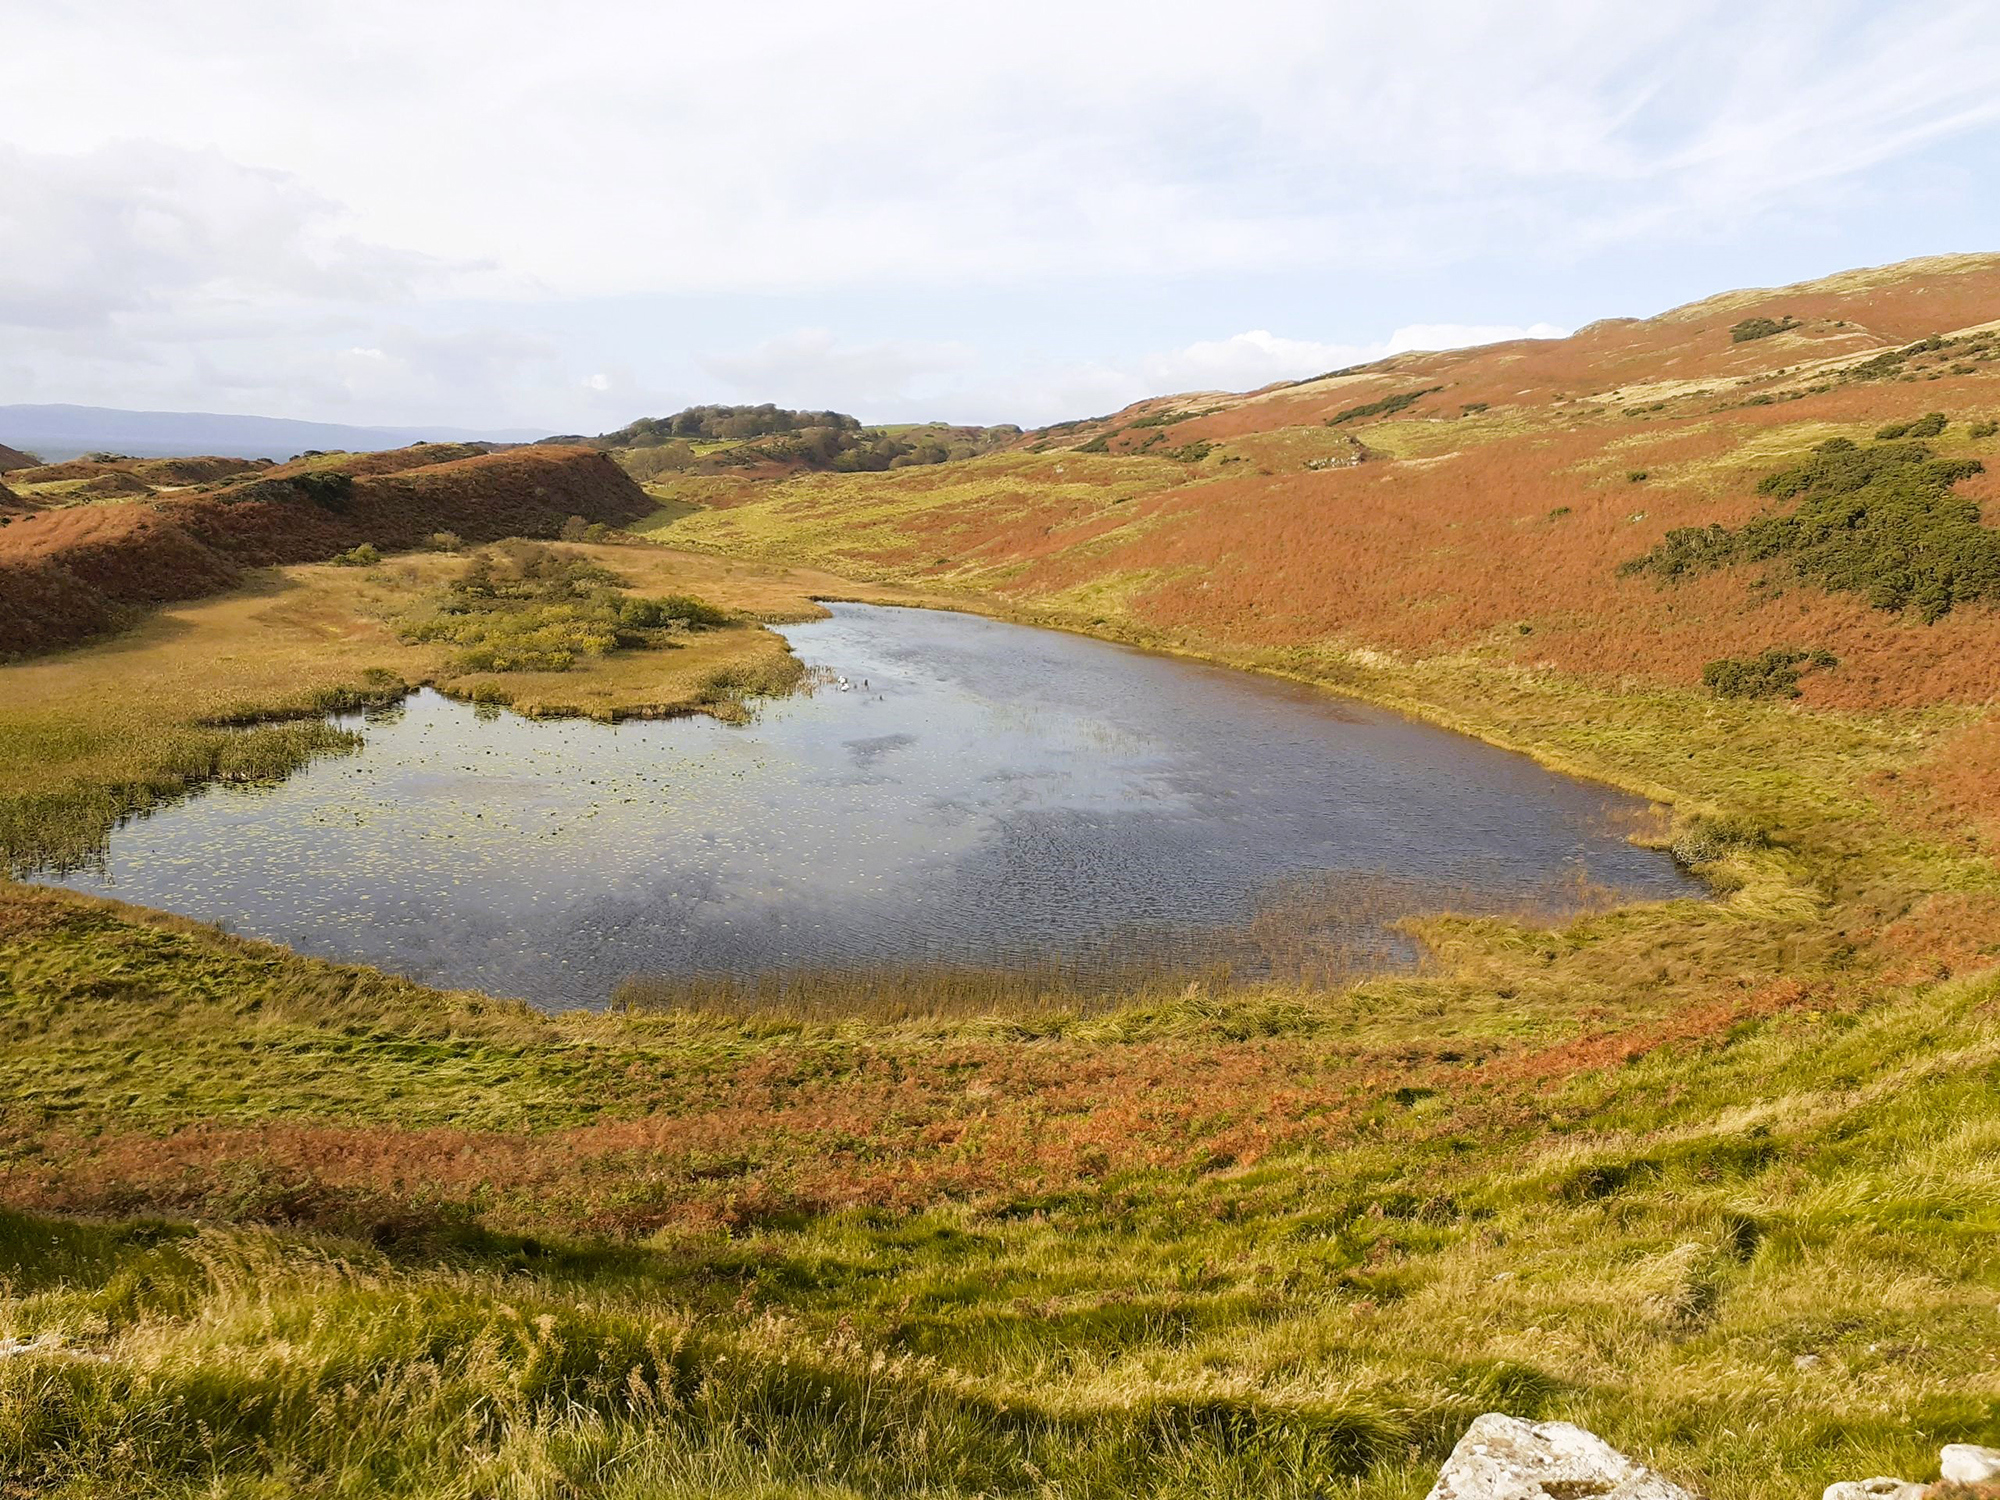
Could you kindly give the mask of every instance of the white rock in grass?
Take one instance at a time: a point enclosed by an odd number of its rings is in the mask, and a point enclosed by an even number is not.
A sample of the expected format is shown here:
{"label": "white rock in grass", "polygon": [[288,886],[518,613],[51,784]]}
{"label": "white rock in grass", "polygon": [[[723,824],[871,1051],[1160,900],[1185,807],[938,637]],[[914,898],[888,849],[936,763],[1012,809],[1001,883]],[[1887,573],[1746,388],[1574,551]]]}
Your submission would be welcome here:
{"label": "white rock in grass", "polygon": [[2000,1449],[1960,1443],[1943,1446],[1940,1456],[1940,1474],[1945,1481],[1964,1484],[1983,1484],[2000,1482]]}
{"label": "white rock in grass", "polygon": [[1491,1412],[1474,1420],[1440,1471],[1428,1500],[1653,1500],[1692,1500],[1688,1493],[1659,1474],[1630,1459],[1588,1431],[1565,1422],[1532,1423]]}
{"label": "white rock in grass", "polygon": [[104,1363],[108,1357],[94,1351],[66,1344],[54,1335],[45,1334],[34,1338],[15,1336],[0,1337],[0,1359],[33,1356],[57,1357]]}
{"label": "white rock in grass", "polygon": [[1929,1486],[1911,1481],[1888,1477],[1877,1477],[1865,1480],[1837,1482],[1826,1487],[1821,1500],[1921,1500]]}

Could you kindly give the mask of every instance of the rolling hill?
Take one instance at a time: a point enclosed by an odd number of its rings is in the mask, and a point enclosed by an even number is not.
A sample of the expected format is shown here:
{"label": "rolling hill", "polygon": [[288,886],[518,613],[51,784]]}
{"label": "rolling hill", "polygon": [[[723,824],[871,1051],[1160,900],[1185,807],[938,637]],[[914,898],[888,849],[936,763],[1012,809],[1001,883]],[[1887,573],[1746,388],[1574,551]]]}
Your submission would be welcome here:
{"label": "rolling hill", "polygon": [[[1771,649],[1826,648],[1841,664],[1802,682],[1807,702],[1846,707],[1986,702],[2000,691],[2000,613],[1966,609],[1929,621],[1793,577],[1778,557],[1690,574],[1674,585],[1621,570],[1682,528],[1739,527],[1772,507],[1758,481],[1833,438],[1871,444],[1878,429],[1942,410],[1950,424],[1926,441],[1939,458],[1988,461],[2000,447],[2000,256],[1932,259],[1773,290],[1731,293],[1648,319],[1601,322],[1570,337],[1409,356],[1247,394],[1200,392],[1155,399],[1105,418],[1031,434],[1009,454],[918,472],[655,486],[712,509],[675,530],[681,541],[812,559],[874,575],[994,592],[1026,608],[1094,628],[1156,632],[1242,647],[1301,648],[1333,641],[1416,657],[1467,651],[1518,668],[1698,684],[1709,660]],[[2000,473],[1978,472],[1952,486],[1957,501],[1977,505],[2000,495]]]}
{"label": "rolling hill", "polygon": [[[1578,1422],[1712,1500],[1785,1500],[1861,1474],[1933,1474],[1939,1442],[2000,1442],[2000,579],[1988,517],[2000,431],[2000,257],[1968,255],[1728,296],[1543,342],[1401,357],[1257,392],[1166,396],[960,458],[869,473],[696,464],[639,488],[598,449],[348,456],[192,479],[99,465],[33,482],[0,535],[0,593],[31,646],[72,595],[137,629],[0,666],[0,853],[88,860],[120,820],[215,782],[259,783],[356,746],[324,714],[434,683],[500,711],[396,623],[478,561],[440,553],[247,571],[433,529],[544,535],[566,511],[626,522],[660,541],[548,548],[657,594],[728,602],[737,643],[827,594],[982,611],[1279,675],[1390,705],[1654,799],[1663,816],[1632,834],[1700,878],[1703,895],[1605,906],[1564,924],[1435,910],[1406,924],[1423,964],[1343,982],[1177,975],[1105,990],[1034,977],[1002,996],[939,977],[816,973],[759,998],[691,981],[657,1005],[561,1014],[319,960],[161,913],[0,880],[0,1437],[0,1479],[30,1494],[676,1495],[1412,1500],[1479,1412]],[[664,702],[657,678],[709,649],[673,639],[604,659],[560,704]]]}

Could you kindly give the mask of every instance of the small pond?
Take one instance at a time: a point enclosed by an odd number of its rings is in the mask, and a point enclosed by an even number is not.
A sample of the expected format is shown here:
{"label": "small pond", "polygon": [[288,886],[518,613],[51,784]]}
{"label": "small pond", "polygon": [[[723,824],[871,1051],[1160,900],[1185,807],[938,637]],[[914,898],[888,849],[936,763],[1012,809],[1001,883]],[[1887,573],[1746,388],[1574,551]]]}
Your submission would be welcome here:
{"label": "small pond", "polygon": [[114,831],[104,865],[62,883],[209,920],[316,955],[371,963],[427,981],[562,1005],[604,1005],[621,978],[877,966],[1232,966],[1239,974],[1409,956],[1387,920],[1428,906],[1560,915],[1590,901],[1701,894],[1666,857],[1627,840],[1649,811],[1637,798],[1549,773],[1525,757],[1305,687],[967,615],[839,604],[827,620],[784,628],[802,660],[848,681],[763,705],[753,723],[530,721],[420,692],[396,710],[353,721],[366,737],[359,753],[321,759],[276,787],[215,788]]}

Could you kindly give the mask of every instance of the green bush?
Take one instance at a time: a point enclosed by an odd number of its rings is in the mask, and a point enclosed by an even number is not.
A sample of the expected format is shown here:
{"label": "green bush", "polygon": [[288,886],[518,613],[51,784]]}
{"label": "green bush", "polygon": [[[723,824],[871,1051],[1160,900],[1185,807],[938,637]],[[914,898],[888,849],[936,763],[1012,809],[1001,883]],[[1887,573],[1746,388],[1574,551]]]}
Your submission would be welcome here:
{"label": "green bush", "polygon": [[436,603],[432,613],[404,621],[400,632],[405,641],[446,641],[462,648],[450,662],[456,672],[567,671],[580,660],[620,650],[663,644],[667,633],[726,625],[728,614],[692,596],[671,595],[655,600],[619,594],[615,576],[588,559],[534,544],[516,543],[475,557]]}
{"label": "green bush", "polygon": [[2000,422],[1989,419],[1972,424],[1967,430],[1968,437],[1975,441],[1982,441],[2000,432]]}
{"label": "green bush", "polygon": [[1631,483],[1644,483],[1649,477],[1649,471],[1644,469],[1635,469],[1627,472],[1626,479]]}
{"label": "green bush", "polygon": [[1759,316],[1745,319],[1732,326],[1730,330],[1732,342],[1741,343],[1770,337],[1799,326],[1797,319],[1786,317],[1781,321]]}
{"label": "green bush", "polygon": [[1665,583],[1743,561],[1788,561],[1799,578],[1831,591],[1859,593],[1877,607],[1894,611],[1914,607],[1925,622],[1933,622],[1960,603],[2000,597],[2000,534],[1982,525],[1979,504],[1954,493],[1956,483],[1984,469],[1976,459],[1937,459],[1922,442],[1886,442],[1863,448],[1846,439],[1835,439],[1816,447],[1802,464],[1764,476],[1757,489],[1766,496],[1800,501],[1792,514],[1766,514],[1733,531],[1719,525],[1671,530],[1652,551],[1621,566],[1621,574],[1651,573]]}
{"label": "green bush", "polygon": [[692,596],[676,594],[655,599],[628,598],[619,603],[618,624],[628,629],[659,629],[679,625],[696,629],[716,628],[728,623],[729,617],[726,612]]}
{"label": "green bush", "polygon": [[1932,411],[1909,425],[1907,436],[1917,439],[1927,439],[1940,435],[1948,425],[1948,417],[1942,412]]}
{"label": "green bush", "polygon": [[332,560],[335,565],[359,567],[377,565],[381,560],[381,554],[372,544],[363,543],[348,551],[337,555]]}
{"label": "green bush", "polygon": [[1393,394],[1374,401],[1346,409],[1325,421],[1324,425],[1334,427],[1371,417],[1392,415],[1405,409],[1424,397],[1441,391],[1445,387],[1439,386],[1416,391]]}
{"label": "green bush", "polygon": [[1822,649],[1798,650],[1772,648],[1752,657],[1715,659],[1706,664],[1702,674],[1704,685],[1721,698],[1746,698],[1799,697],[1800,679],[1804,671],[1811,669],[1830,669],[1838,664],[1836,658]]}
{"label": "green bush", "polygon": [[326,509],[340,511],[345,509],[351,497],[353,486],[353,476],[338,470],[327,470],[301,474],[291,479],[290,484],[302,497]]}
{"label": "green bush", "polygon": [[1198,409],[1173,409],[1153,414],[1133,420],[1129,425],[1134,429],[1166,427],[1207,414],[1216,408]]}

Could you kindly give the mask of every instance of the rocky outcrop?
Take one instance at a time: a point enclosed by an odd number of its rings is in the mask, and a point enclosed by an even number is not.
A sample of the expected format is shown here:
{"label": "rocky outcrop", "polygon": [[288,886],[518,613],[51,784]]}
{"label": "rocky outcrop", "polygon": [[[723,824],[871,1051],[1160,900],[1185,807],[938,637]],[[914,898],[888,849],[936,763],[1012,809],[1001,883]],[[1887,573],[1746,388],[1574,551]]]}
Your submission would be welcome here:
{"label": "rocky outcrop", "polygon": [[1940,1453],[1940,1476],[1944,1482],[1966,1485],[2000,1485],[2000,1449],[1963,1443],[1946,1445]]}
{"label": "rocky outcrop", "polygon": [[1823,1491],[1822,1500],[1924,1500],[1925,1496],[1941,1495],[1970,1488],[1981,1491],[2000,1490],[2000,1448],[1960,1443],[1945,1445],[1940,1452],[1939,1467],[1940,1481],[1936,1484],[1890,1477],[1832,1483]]}
{"label": "rocky outcrop", "polygon": [[1492,1412],[1474,1420],[1441,1470],[1428,1500],[1597,1500],[1692,1500],[1687,1491],[1623,1454],[1583,1428],[1560,1422],[1533,1423]]}
{"label": "rocky outcrop", "polygon": [[1909,1481],[1888,1477],[1877,1477],[1872,1479],[1837,1482],[1826,1487],[1821,1500],[1920,1500],[1927,1494],[1928,1486]]}
{"label": "rocky outcrop", "polygon": [[[1562,1422],[1533,1423],[1491,1412],[1473,1421],[1443,1466],[1427,1500],[1645,1500],[1693,1500],[1687,1491],[1581,1428]],[[1939,1464],[1940,1481],[1935,1484],[1890,1477],[1840,1481],[1826,1487],[1821,1500],[1945,1500],[1956,1495],[2000,1493],[2000,1449],[1953,1443],[1942,1448]]]}

